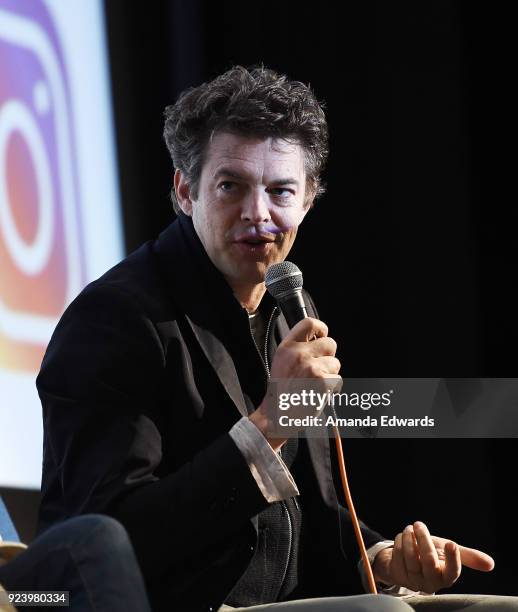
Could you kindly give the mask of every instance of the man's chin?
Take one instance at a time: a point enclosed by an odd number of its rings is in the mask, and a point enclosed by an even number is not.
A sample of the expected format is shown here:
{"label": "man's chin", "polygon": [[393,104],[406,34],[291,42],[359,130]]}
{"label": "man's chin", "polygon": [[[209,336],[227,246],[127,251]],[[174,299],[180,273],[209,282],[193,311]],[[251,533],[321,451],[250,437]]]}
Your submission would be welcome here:
{"label": "man's chin", "polygon": [[234,278],[236,282],[251,284],[260,284],[264,282],[265,273],[270,264],[270,261],[243,261],[243,260],[238,263],[234,263],[230,277]]}
{"label": "man's chin", "polygon": [[263,283],[266,271],[270,264],[270,261],[256,261],[247,263],[244,267],[247,280],[251,283],[258,284]]}
{"label": "man's chin", "polygon": [[270,253],[264,257],[245,257],[247,256],[236,257],[234,252],[231,257],[226,257],[224,264],[224,273],[227,278],[232,278],[234,282],[250,284],[258,284],[263,283],[266,271],[270,265],[277,263],[283,260],[282,254],[275,248],[275,252]]}

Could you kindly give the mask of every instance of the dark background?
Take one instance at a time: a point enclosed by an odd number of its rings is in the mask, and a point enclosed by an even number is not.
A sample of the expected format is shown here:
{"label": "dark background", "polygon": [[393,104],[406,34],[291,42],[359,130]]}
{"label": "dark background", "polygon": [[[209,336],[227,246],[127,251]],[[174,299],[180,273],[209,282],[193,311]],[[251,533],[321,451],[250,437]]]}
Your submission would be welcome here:
{"label": "dark background", "polygon": [[[305,220],[290,258],[298,264],[338,347],[344,377],[515,377],[516,318],[516,198],[513,178],[515,101],[510,97],[516,81],[513,23],[508,4],[446,1],[371,1],[332,3],[171,1],[135,2],[105,0],[127,252],[154,236],[174,218],[169,196],[173,171],[162,137],[163,111],[185,87],[199,84],[236,64],[263,64],[309,84],[326,104],[331,136],[331,154],[325,180],[329,189]],[[516,449],[514,439],[480,440],[345,440],[344,452],[357,511],[367,523],[391,538],[413,520],[424,520],[432,532],[490,553],[497,563],[494,572],[484,574],[467,569],[451,591],[518,594],[517,534],[514,520]],[[29,507],[17,494],[3,491],[10,508]],[[21,532],[30,539],[32,518],[27,510]]]}

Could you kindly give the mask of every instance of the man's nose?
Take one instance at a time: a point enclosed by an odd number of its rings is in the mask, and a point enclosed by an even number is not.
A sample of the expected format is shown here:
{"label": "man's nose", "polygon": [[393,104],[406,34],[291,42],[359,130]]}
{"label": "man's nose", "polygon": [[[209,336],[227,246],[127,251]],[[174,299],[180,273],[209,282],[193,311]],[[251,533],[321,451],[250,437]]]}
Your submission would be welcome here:
{"label": "man's nose", "polygon": [[254,223],[268,222],[271,218],[269,207],[268,197],[267,194],[257,191],[253,191],[247,195],[243,203],[241,216],[242,220]]}

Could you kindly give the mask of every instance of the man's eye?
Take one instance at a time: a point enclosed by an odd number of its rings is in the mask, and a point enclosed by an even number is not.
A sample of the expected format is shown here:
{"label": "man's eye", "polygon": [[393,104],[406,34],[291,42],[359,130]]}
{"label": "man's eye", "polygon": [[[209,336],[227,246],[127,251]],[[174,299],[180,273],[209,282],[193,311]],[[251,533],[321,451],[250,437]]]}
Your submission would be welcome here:
{"label": "man's eye", "polygon": [[284,188],[272,188],[271,190],[274,195],[277,195],[283,197],[289,197],[292,193],[290,189]]}
{"label": "man's eye", "polygon": [[236,185],[236,183],[229,181],[225,181],[221,183],[220,183],[219,187],[225,192],[228,192],[232,190]]}

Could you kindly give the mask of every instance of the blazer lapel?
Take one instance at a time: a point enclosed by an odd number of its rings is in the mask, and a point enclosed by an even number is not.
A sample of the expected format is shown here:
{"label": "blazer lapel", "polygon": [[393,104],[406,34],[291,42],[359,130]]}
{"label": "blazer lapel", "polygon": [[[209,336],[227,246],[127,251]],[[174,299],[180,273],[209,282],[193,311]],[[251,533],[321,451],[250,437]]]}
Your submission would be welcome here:
{"label": "blazer lapel", "polygon": [[205,355],[215,371],[221,383],[243,417],[248,415],[245,401],[232,358],[224,346],[214,334],[208,329],[204,328],[186,316],[186,318]]}
{"label": "blazer lapel", "polygon": [[336,492],[332,476],[332,471],[330,449],[330,442],[328,437],[318,438],[307,437],[306,439],[311,459],[315,472],[321,495],[325,502],[332,507],[336,507],[338,503]]}
{"label": "blazer lapel", "polygon": [[191,219],[183,215],[162,232],[153,247],[153,251],[158,258],[162,272],[172,300],[178,311],[178,316],[184,316],[207,359],[216,373],[223,387],[232,400],[240,414],[244,416],[248,414],[245,401],[233,360],[224,344],[217,335],[224,334],[226,324],[225,317],[229,318],[242,316],[241,308],[222,276],[209,259],[193,229]]}

